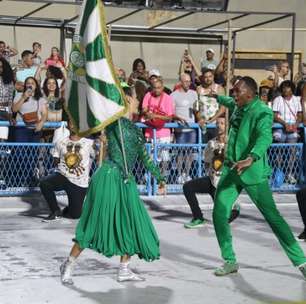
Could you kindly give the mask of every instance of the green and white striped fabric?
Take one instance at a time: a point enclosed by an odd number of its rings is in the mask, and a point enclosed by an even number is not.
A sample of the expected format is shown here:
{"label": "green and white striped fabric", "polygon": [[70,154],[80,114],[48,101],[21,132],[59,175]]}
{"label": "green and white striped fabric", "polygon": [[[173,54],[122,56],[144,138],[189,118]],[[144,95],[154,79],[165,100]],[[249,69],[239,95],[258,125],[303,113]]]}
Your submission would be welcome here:
{"label": "green and white striped fabric", "polygon": [[87,0],[83,2],[79,22],[75,32],[70,58],[65,101],[66,109],[77,130],[80,135],[85,136],[99,131],[126,113],[126,103],[118,80],[115,74],[109,47],[105,21],[104,20],[104,8],[101,0]]}

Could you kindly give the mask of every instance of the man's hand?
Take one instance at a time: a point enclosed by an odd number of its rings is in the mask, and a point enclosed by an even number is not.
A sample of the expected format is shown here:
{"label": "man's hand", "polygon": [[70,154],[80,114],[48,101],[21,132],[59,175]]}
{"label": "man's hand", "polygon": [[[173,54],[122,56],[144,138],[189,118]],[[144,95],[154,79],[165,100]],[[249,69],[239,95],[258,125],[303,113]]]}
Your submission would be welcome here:
{"label": "man's hand", "polygon": [[166,186],[165,182],[160,182],[158,187],[158,191],[159,195],[164,195],[165,197],[166,193]]}
{"label": "man's hand", "polygon": [[236,169],[239,176],[240,175],[241,175],[244,170],[252,165],[253,161],[253,158],[252,157],[248,157],[247,159],[236,162],[234,166],[230,169]]}
{"label": "man's hand", "polygon": [[204,118],[201,118],[198,122],[199,126],[202,127],[207,123],[205,121]]}
{"label": "man's hand", "polygon": [[178,116],[173,116],[173,120],[178,122],[179,123],[184,125],[188,125],[187,121],[184,119]]}
{"label": "man's hand", "polygon": [[155,118],[156,117],[154,113],[152,112],[147,112],[145,115],[146,119],[150,120]]}

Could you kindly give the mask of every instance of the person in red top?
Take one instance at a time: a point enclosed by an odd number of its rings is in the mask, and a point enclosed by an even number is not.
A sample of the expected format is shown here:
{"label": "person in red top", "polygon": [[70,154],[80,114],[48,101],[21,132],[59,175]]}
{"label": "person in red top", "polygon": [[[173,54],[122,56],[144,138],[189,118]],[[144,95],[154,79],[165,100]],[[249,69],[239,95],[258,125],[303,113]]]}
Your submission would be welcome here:
{"label": "person in red top", "polygon": [[63,58],[60,55],[59,49],[56,47],[52,47],[51,52],[51,54],[49,58],[45,60],[45,65],[48,69],[49,66],[55,66],[59,68],[63,68],[65,67],[65,63]]}

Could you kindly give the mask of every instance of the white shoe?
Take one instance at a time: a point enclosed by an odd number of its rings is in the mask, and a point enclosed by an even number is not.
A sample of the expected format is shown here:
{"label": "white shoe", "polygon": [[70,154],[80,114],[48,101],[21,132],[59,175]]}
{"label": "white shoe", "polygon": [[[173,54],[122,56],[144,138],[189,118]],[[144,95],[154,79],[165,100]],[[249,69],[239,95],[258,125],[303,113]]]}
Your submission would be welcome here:
{"label": "white shoe", "polygon": [[188,182],[192,180],[192,179],[189,175],[185,178],[185,182]]}
{"label": "white shoe", "polygon": [[183,175],[185,174],[181,175],[180,175],[177,180],[178,184],[184,184],[185,182],[186,176]]}
{"label": "white shoe", "polygon": [[297,182],[297,181],[293,175],[289,174],[288,173],[287,180],[289,184],[296,184]]}
{"label": "white shoe", "polygon": [[133,272],[133,271],[128,268],[124,269],[119,269],[118,271],[117,280],[118,282],[133,281],[145,281],[145,279],[137,274]]}
{"label": "white shoe", "polygon": [[60,268],[61,280],[62,284],[67,285],[73,285],[72,274],[72,266],[71,262],[67,259],[61,264]]}

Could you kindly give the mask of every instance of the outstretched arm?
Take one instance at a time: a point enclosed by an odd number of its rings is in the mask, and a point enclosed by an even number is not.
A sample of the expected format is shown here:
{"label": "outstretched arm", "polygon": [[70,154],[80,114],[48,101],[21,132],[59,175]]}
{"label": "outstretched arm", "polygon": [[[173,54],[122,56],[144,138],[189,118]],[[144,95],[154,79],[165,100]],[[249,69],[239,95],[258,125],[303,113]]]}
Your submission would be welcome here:
{"label": "outstretched arm", "polygon": [[146,169],[151,172],[156,179],[157,179],[158,183],[160,183],[164,182],[164,178],[161,174],[159,169],[154,163],[148,154],[144,146],[140,148],[139,155],[140,158],[143,162]]}

